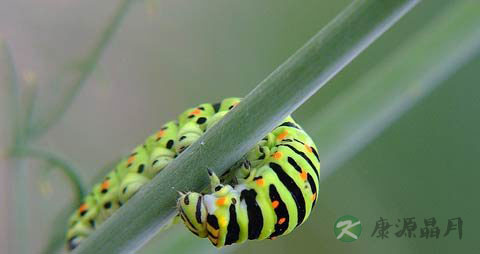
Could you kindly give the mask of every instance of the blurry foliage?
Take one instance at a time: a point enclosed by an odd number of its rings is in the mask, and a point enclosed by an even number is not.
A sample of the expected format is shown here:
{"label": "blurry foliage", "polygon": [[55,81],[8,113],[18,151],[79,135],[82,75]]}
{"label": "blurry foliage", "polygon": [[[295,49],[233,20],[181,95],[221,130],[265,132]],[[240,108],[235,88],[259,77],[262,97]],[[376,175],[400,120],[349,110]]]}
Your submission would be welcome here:
{"label": "blurry foliage", "polygon": [[[69,107],[75,97],[95,68],[101,56],[127,12],[133,0],[122,0],[110,21],[89,54],[75,67],[78,69],[70,84],[56,84],[65,87],[69,87],[68,91],[55,106],[47,110],[48,114],[36,122],[32,121],[38,87],[35,83],[35,74],[30,72],[24,73],[23,79],[19,78],[10,50],[5,41],[0,40],[0,61],[5,64],[4,68],[6,72],[4,81],[7,87],[11,120],[13,118],[11,129],[13,133],[13,139],[8,152],[12,158],[32,158],[40,160],[47,164],[46,169],[54,168],[60,170],[71,184],[75,199],[70,208],[64,209],[56,219],[52,233],[51,239],[44,252],[53,253],[64,243],[65,233],[68,218],[73,210],[79,205],[86,192],[84,185],[78,174],[78,170],[69,162],[53,152],[42,149],[30,143],[49,130],[63,115]],[[16,163],[16,174],[22,173],[22,176],[16,178],[15,186],[25,186],[22,183],[25,170],[20,163]],[[23,219],[16,215],[18,225],[17,232],[19,236],[28,231],[28,225],[21,223]],[[21,90],[24,90],[24,103],[21,103]],[[20,205],[16,210],[26,210],[26,206]],[[25,189],[16,187],[20,193],[25,193]],[[25,200],[17,200],[17,203],[29,202]],[[28,252],[28,248],[24,246],[23,251]],[[25,81],[20,84],[20,80]]]}

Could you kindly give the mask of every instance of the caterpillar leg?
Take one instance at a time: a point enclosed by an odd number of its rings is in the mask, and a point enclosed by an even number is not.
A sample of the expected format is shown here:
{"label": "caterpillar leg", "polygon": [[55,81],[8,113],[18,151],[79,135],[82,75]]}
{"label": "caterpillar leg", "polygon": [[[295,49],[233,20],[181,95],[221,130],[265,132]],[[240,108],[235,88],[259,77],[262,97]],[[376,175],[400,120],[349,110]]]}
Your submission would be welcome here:
{"label": "caterpillar leg", "polygon": [[242,163],[240,167],[235,171],[235,177],[237,182],[240,183],[247,181],[252,174],[252,169],[251,164],[249,160],[245,159]]}
{"label": "caterpillar leg", "polygon": [[251,163],[252,167],[256,168],[259,167],[264,164],[266,160],[270,157],[271,153],[271,149],[275,146],[275,137],[272,133],[268,133],[249,153],[247,153],[246,158]]}
{"label": "caterpillar leg", "polygon": [[244,158],[240,163],[235,166],[233,170],[231,168],[230,171],[233,171],[234,181],[231,182],[235,184],[240,183],[244,183],[250,179],[251,179],[250,175],[251,176],[255,174],[252,170],[254,168],[259,168],[264,165],[271,155],[272,154],[271,149],[274,145],[273,144],[274,136],[270,133],[255,146]]}
{"label": "caterpillar leg", "polygon": [[266,137],[259,142],[244,158],[233,167],[227,171],[223,176],[222,174],[221,180],[226,180],[223,182],[232,183],[235,185],[239,183],[243,183],[252,175],[251,168],[259,168],[264,165],[271,155],[271,148],[274,147],[274,138],[273,134],[269,133]]}
{"label": "caterpillar leg", "polygon": [[221,189],[223,186],[220,181],[220,180],[216,174],[212,171],[209,169],[207,169],[207,173],[208,173],[210,179],[210,183],[212,192],[214,192]]}

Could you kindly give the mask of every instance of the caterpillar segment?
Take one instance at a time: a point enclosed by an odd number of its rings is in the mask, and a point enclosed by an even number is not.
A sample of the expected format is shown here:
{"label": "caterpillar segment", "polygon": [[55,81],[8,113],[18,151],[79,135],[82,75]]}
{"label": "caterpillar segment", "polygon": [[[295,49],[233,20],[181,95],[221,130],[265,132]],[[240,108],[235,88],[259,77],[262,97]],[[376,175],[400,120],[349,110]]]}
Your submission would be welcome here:
{"label": "caterpillar segment", "polygon": [[148,182],[182,152],[197,140],[205,131],[219,120],[241,100],[237,98],[228,98],[217,104],[203,104],[185,111],[180,115],[176,121],[171,121],[162,126],[160,130],[147,138],[144,143],[136,147],[129,156],[118,163],[114,169],[101,182],[96,184],[91,192],[84,198],[83,202],[70,218],[66,237],[68,250],[73,250],[101,224],[134,195],[144,184]]}
{"label": "caterpillar segment", "polygon": [[280,236],[288,234],[305,221],[311,213],[318,195],[320,162],[316,148],[310,137],[292,120],[289,116],[285,121],[271,132],[248,153],[245,160],[235,172],[237,184],[232,186],[221,182],[214,173],[208,172],[212,190],[212,194],[203,194],[192,192],[181,194],[177,203],[179,215],[188,229],[197,236],[209,239],[213,245],[219,248],[224,246],[251,240],[274,239]]}
{"label": "caterpillar segment", "polygon": [[67,232],[66,238],[68,239],[67,246],[68,249],[73,249],[77,247],[81,241],[82,241],[94,230],[95,224],[95,220],[98,213],[97,198],[95,197],[93,192],[92,192],[86,196],[82,204],[73,215],[69,218],[69,229]]}

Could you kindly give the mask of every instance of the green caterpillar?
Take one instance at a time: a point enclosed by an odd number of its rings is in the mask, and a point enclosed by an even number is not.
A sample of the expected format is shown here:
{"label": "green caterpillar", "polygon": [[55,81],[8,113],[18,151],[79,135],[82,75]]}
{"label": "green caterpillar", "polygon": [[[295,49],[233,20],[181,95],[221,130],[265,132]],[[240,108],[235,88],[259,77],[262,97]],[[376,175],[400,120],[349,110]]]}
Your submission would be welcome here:
{"label": "green caterpillar", "polygon": [[[290,116],[246,154],[244,158],[220,177],[209,171],[212,193],[204,194],[193,192],[181,193],[177,203],[178,214],[188,229],[196,235],[203,238],[208,237],[214,246],[220,247],[255,239],[274,239],[278,236],[287,234],[306,220],[312,211],[318,194],[320,162],[316,148],[312,140]],[[178,121],[168,122],[155,134],[147,138],[144,144],[137,146],[128,158],[121,161],[105,178],[103,182],[96,184],[75,213],[71,216],[66,237],[68,250],[73,250],[105,220],[178,155],[197,140],[204,132],[218,121],[241,101],[237,98],[226,98],[221,103],[213,104],[206,103],[187,110],[178,117]]]}

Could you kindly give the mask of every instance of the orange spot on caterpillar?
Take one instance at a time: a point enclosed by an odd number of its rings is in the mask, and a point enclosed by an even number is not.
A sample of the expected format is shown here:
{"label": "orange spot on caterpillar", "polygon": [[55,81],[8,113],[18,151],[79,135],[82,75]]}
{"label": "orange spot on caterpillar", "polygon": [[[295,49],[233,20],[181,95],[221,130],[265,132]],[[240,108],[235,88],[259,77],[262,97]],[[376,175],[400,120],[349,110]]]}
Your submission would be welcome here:
{"label": "orange spot on caterpillar", "polygon": [[160,138],[164,136],[165,132],[164,130],[161,130],[157,132],[156,135],[157,138]]}
{"label": "orange spot on caterpillar", "polygon": [[201,110],[200,109],[196,109],[194,110],[189,114],[192,115],[197,115],[201,113]]}
{"label": "orange spot on caterpillar", "polygon": [[313,202],[316,198],[316,195],[318,194],[315,193],[311,195],[313,196],[311,198]]}
{"label": "orange spot on caterpillar", "polygon": [[306,150],[311,153],[312,151],[312,147],[306,144],[304,145]]}
{"label": "orange spot on caterpillar", "polygon": [[288,131],[284,131],[278,135],[277,138],[279,140],[283,140],[286,136],[287,138],[288,133],[289,135]]}
{"label": "orange spot on caterpillar", "polygon": [[307,179],[307,173],[303,168],[302,171],[300,174],[301,179],[304,181]]}
{"label": "orange spot on caterpillar", "polygon": [[78,210],[81,212],[82,212],[88,209],[88,205],[84,203],[84,204],[81,205]]}
{"label": "orange spot on caterpillar", "polygon": [[135,156],[130,156],[127,161],[127,164],[132,164],[134,162],[135,158]]}
{"label": "orange spot on caterpillar", "polygon": [[276,159],[280,159],[282,157],[282,153],[280,152],[275,152],[272,156]]}
{"label": "orange spot on caterpillar", "polygon": [[110,185],[110,181],[108,180],[106,180],[102,183],[101,188],[104,189],[108,189]]}
{"label": "orange spot on caterpillar", "polygon": [[270,240],[274,240],[278,238],[274,236],[275,237],[270,237]]}
{"label": "orange spot on caterpillar", "polygon": [[280,225],[283,224],[286,220],[286,218],[281,218],[278,220],[278,224]]}
{"label": "orange spot on caterpillar", "polygon": [[279,202],[275,200],[275,201],[272,202],[272,206],[274,209],[278,207],[279,203]]}
{"label": "orange spot on caterpillar", "polygon": [[265,182],[263,178],[258,179],[256,181],[257,185],[262,186],[263,186]]}
{"label": "orange spot on caterpillar", "polygon": [[224,197],[220,197],[222,198],[218,198],[216,201],[216,205],[219,206],[224,206],[226,202],[226,198]]}

